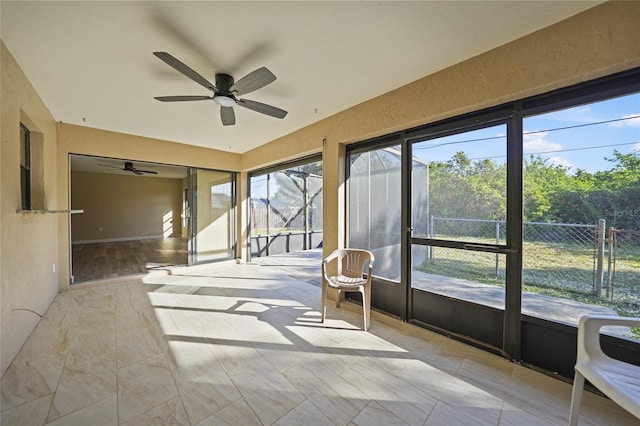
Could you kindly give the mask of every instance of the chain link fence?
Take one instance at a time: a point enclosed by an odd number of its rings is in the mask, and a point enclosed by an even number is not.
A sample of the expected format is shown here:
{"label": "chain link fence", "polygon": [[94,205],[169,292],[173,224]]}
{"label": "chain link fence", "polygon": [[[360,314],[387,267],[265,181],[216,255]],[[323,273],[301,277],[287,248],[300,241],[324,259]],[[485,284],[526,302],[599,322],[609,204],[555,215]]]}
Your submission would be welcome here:
{"label": "chain link fence", "polygon": [[606,297],[612,300],[620,301],[633,304],[640,306],[640,231],[634,230],[621,230],[610,227],[609,234],[609,249],[608,275],[606,291]]}
{"label": "chain link fence", "polygon": [[530,222],[523,222],[523,272],[522,281],[524,286],[555,288],[571,292],[578,292],[591,295],[603,286],[598,284],[598,272],[602,267],[602,254],[600,254],[601,263],[597,263],[598,253],[598,235],[599,225],[569,224]]}
{"label": "chain link fence", "polygon": [[[613,294],[608,283],[608,269],[606,241],[598,235],[604,233],[604,221],[594,225],[532,222],[523,222],[523,272],[522,281],[524,286],[552,288],[562,291],[587,294],[596,294],[603,289]],[[485,281],[504,286],[505,277],[506,257],[502,254],[498,254],[434,247],[430,247],[428,257],[431,271],[439,262],[448,272],[462,278],[476,280],[481,276]],[[435,217],[431,216],[430,227],[432,238],[469,241],[483,244],[506,244],[506,222],[498,220],[483,220]],[[637,264],[639,251],[629,255]],[[639,243],[640,235],[636,235]],[[639,297],[636,289],[634,294]]]}

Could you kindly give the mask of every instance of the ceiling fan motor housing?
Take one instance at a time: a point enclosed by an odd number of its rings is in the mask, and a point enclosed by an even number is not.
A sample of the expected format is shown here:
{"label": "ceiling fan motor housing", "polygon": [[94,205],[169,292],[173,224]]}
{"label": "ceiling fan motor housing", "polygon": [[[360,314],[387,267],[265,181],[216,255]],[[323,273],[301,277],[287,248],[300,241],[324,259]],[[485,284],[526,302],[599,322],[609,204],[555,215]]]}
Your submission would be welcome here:
{"label": "ceiling fan motor housing", "polygon": [[234,80],[232,76],[222,73],[218,73],[220,74],[216,74],[215,79],[216,88],[219,93],[226,94],[230,93],[229,89],[233,86]]}
{"label": "ceiling fan motor housing", "polygon": [[233,107],[236,103],[236,99],[234,95],[230,90],[234,83],[233,77],[227,74],[220,73],[222,74],[216,74],[215,81],[216,79],[216,91],[213,98],[216,103],[223,107]]}

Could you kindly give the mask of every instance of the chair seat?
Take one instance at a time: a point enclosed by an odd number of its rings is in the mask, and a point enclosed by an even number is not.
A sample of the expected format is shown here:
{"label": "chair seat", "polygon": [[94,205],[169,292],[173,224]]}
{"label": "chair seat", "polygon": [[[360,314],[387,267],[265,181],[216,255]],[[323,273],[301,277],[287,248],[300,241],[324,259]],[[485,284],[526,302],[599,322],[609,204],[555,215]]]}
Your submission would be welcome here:
{"label": "chair seat", "polygon": [[356,288],[361,285],[366,284],[367,280],[362,278],[354,277],[350,277],[342,275],[338,275],[340,276],[329,277],[329,284],[338,287],[351,287]]}
{"label": "chair seat", "polygon": [[575,369],[588,379],[594,386],[610,397],[610,398],[632,414],[640,418],[640,367],[613,359],[609,358],[605,360],[592,361],[588,363],[580,364],[575,365]]}

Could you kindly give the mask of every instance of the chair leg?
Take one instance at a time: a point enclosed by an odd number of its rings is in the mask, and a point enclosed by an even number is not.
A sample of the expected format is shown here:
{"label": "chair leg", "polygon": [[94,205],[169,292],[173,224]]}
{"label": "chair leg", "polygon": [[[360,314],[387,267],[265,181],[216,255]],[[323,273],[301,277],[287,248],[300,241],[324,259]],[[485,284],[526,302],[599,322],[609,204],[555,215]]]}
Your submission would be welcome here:
{"label": "chair leg", "polygon": [[368,285],[360,287],[360,291],[362,295],[363,310],[364,320],[364,331],[368,330],[370,323],[370,309],[371,287]]}
{"label": "chair leg", "polygon": [[322,286],[322,290],[321,311],[321,321],[323,324],[325,319],[326,313],[326,307],[327,287],[328,287],[327,283],[323,280]]}
{"label": "chair leg", "polygon": [[336,307],[337,308],[341,307],[340,306],[341,300],[342,290],[337,290]]}
{"label": "chair leg", "polygon": [[585,379],[583,375],[577,371],[575,373],[573,386],[572,391],[570,410],[569,419],[569,426],[578,426],[578,419],[580,411],[581,404]]}

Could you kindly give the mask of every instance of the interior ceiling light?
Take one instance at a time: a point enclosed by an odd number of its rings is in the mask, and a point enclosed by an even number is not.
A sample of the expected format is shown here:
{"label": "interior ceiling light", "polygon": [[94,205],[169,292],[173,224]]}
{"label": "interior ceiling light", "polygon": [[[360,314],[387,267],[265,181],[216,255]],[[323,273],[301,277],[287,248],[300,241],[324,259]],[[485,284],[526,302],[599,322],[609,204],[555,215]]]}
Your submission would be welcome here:
{"label": "interior ceiling light", "polygon": [[235,105],[236,103],[234,99],[230,97],[223,95],[218,95],[214,97],[214,102],[223,107],[231,107]]}

